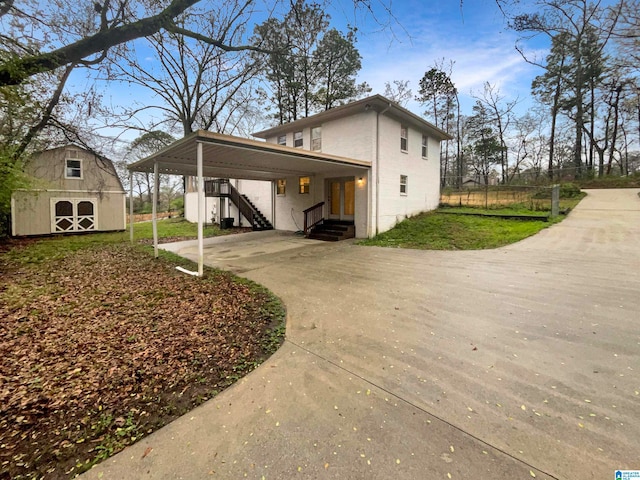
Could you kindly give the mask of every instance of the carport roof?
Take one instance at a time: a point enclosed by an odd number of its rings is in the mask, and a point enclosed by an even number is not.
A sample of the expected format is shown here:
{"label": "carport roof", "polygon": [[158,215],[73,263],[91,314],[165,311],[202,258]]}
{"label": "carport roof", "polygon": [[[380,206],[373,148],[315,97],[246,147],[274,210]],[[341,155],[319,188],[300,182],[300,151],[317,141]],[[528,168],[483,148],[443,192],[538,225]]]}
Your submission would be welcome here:
{"label": "carport roof", "polygon": [[203,175],[207,177],[251,179],[256,180],[274,180],[288,176],[327,174],[338,176],[354,175],[354,170],[365,171],[371,167],[370,162],[289,147],[201,130],[199,130],[177,141],[160,151],[129,166],[129,170],[137,172],[154,172],[154,163],[158,162],[158,171],[162,174],[197,176],[197,146],[200,142],[203,147]]}

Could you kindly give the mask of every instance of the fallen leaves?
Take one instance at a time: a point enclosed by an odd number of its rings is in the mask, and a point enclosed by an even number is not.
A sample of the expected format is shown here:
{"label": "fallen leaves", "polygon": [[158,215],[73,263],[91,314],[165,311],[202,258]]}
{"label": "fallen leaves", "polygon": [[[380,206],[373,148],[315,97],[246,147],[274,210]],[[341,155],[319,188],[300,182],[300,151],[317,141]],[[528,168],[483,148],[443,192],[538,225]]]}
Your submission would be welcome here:
{"label": "fallen leaves", "polygon": [[174,270],[174,265],[128,245],[111,245],[77,251],[61,260],[45,262],[36,266],[13,265],[6,261],[0,265],[2,280],[0,291],[0,386],[0,476],[62,478],[76,475],[85,467],[76,465],[78,458],[87,459],[87,468],[95,458],[105,458],[209,398],[258,365],[271,347],[276,347],[280,340],[270,330],[282,309],[268,292],[225,273],[207,272],[206,278],[187,277]]}

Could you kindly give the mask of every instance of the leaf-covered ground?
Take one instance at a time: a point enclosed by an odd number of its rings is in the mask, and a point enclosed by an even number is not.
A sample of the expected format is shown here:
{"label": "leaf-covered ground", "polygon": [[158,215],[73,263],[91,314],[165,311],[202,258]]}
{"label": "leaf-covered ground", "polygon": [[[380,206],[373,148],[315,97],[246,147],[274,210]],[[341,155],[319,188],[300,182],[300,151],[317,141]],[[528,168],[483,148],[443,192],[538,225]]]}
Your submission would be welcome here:
{"label": "leaf-covered ground", "polygon": [[284,310],[279,301],[263,288],[221,272],[207,271],[204,280],[176,272],[176,259],[156,259],[140,247],[118,243],[110,245],[92,246],[52,261],[30,264],[14,260],[20,257],[0,253],[0,452],[0,478],[70,478],[210,398],[257,365],[280,345],[284,331]]}

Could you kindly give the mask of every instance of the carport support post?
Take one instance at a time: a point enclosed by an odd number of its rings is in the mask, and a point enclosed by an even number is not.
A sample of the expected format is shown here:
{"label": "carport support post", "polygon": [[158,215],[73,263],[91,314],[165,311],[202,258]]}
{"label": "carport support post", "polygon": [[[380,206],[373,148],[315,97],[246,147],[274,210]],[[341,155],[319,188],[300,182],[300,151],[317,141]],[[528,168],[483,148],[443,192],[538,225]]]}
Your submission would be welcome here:
{"label": "carport support post", "polygon": [[134,222],[133,211],[133,173],[131,170],[129,173],[129,220],[130,238],[130,242],[133,243],[134,241],[133,220]]}
{"label": "carport support post", "polygon": [[158,163],[156,160],[154,163],[154,182],[152,202],[152,228],[153,232],[154,254],[155,258],[158,258],[158,242],[157,219],[157,204],[158,200],[159,180],[159,176]]}
{"label": "carport support post", "polygon": [[559,214],[559,208],[560,190],[560,186],[557,184],[552,186],[552,198],[551,213],[551,217],[557,217]]}
{"label": "carport support post", "polygon": [[203,277],[203,271],[204,241],[203,234],[203,226],[205,215],[205,200],[204,191],[203,168],[203,147],[201,142],[197,142],[197,181],[198,189],[197,187],[198,195],[198,276]]}

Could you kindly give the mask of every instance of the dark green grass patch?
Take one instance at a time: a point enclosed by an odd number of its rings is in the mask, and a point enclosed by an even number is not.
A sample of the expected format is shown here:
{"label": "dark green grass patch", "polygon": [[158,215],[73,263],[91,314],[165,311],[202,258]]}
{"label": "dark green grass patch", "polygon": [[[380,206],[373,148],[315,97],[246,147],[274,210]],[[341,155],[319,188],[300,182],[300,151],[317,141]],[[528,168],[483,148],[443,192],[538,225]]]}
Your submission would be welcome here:
{"label": "dark green grass patch", "polygon": [[421,214],[405,220],[392,229],[371,239],[360,241],[361,245],[441,250],[467,250],[495,248],[510,244],[531,236],[549,225],[547,222],[474,216],[461,214],[446,214],[435,211]]}

